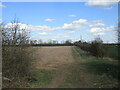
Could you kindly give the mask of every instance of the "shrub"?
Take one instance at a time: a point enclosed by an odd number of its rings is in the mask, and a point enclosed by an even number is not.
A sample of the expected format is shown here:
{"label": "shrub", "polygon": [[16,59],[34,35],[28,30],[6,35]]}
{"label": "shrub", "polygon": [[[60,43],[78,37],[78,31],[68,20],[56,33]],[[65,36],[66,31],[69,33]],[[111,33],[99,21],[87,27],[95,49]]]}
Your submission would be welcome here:
{"label": "shrub", "polygon": [[104,57],[107,53],[107,47],[104,45],[103,44],[101,39],[100,38],[96,38],[91,44],[91,51],[89,52],[93,53],[91,54],[97,57]]}
{"label": "shrub", "polygon": [[3,24],[0,25],[0,29],[2,30],[2,65],[3,69],[2,67],[3,76],[8,78],[23,77],[27,75],[29,75],[29,71],[31,59],[30,54],[31,53],[29,49],[30,49],[28,43],[29,45],[29,33],[25,30],[27,29],[20,29],[20,23],[15,19],[11,24],[11,26],[7,27],[7,25]]}
{"label": "shrub", "polygon": [[91,44],[86,42],[83,42],[79,41],[74,43],[75,45],[81,48],[81,49],[91,53],[93,56],[99,57],[103,57],[107,55],[107,50],[108,52],[107,46],[104,45],[102,40],[98,37],[99,38],[95,38],[94,42],[93,40]]}
{"label": "shrub", "polygon": [[11,46],[3,46],[2,49],[3,50],[2,53],[3,59],[2,57],[3,61],[2,63],[3,67],[3,76],[6,77],[10,78],[22,76],[27,76],[29,74],[30,62],[31,59],[30,58],[28,48],[30,49],[29,47],[23,46],[13,46],[15,47]]}

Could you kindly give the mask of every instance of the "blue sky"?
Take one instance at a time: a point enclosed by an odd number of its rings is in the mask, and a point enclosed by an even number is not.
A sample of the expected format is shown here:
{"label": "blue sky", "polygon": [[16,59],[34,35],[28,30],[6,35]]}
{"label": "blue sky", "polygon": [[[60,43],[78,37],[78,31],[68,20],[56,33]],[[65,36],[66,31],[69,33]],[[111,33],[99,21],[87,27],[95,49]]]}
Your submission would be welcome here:
{"label": "blue sky", "polygon": [[105,42],[114,42],[116,41],[115,37],[116,38],[115,26],[117,25],[118,15],[118,7],[116,3],[112,3],[106,2],[105,4],[103,3],[95,3],[97,4],[90,2],[3,2],[4,7],[2,9],[2,21],[8,24],[12,21],[16,14],[20,22],[21,27],[25,27],[24,26],[31,32],[31,39],[35,40],[36,38],[37,40],[42,39],[43,41],[54,40],[61,41],[65,40],[70,39],[73,41],[76,41],[80,39],[80,35],[84,41],[90,41],[92,40],[99,35],[103,40]]}

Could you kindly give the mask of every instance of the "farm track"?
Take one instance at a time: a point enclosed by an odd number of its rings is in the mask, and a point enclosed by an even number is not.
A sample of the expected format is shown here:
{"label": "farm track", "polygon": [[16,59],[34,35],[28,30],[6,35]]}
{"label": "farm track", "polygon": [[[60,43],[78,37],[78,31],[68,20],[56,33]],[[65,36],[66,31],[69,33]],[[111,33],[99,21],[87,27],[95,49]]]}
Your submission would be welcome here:
{"label": "farm track", "polygon": [[53,46],[55,47],[33,47],[37,49],[34,55],[36,55],[35,58],[36,56],[36,61],[37,63],[35,65],[37,69],[57,69],[63,65],[66,64],[72,63],[74,60],[73,55],[72,57],[72,52],[71,48],[73,47],[69,46],[60,46],[62,47],[58,46]]}
{"label": "farm track", "polygon": [[56,46],[52,47],[33,47],[36,48],[36,51],[34,55],[36,55],[35,58],[36,56],[35,62],[35,66],[37,69],[54,70],[55,70],[55,73],[54,73],[52,81],[48,84],[46,84],[38,87],[41,88],[58,88],[66,83],[66,81],[68,77],[68,75],[72,72],[77,70],[78,74],[77,72],[79,78],[77,78],[77,82],[79,82],[75,84],[77,85],[70,86],[74,88],[78,87],[76,88],[94,87],[92,82],[93,78],[90,74],[87,73],[85,68],[82,66],[80,66],[80,67],[76,69],[76,65],[74,64],[72,63],[74,63],[76,59],[74,58],[72,50],[74,48],[70,46]]}
{"label": "farm track", "polygon": [[35,67],[38,69],[43,69],[52,70],[56,70],[55,75],[54,73],[54,77],[50,84],[41,86],[39,87],[48,88],[56,88],[58,87],[65,82],[66,79],[68,74],[69,74],[70,69],[70,65],[73,61],[74,63],[74,59],[72,55],[72,50],[70,50],[74,47],[68,46],[56,46],[52,47],[33,47],[36,48],[36,54],[35,52],[36,62],[38,63],[35,63]]}

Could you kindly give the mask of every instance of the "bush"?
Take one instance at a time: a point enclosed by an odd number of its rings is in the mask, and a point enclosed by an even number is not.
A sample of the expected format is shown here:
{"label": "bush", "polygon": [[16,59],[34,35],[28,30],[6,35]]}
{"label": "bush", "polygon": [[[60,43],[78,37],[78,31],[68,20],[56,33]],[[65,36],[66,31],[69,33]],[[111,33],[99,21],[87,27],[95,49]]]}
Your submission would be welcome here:
{"label": "bush", "polygon": [[107,47],[104,45],[103,44],[101,39],[99,38],[97,38],[92,42],[91,47],[91,51],[89,52],[93,53],[91,54],[97,57],[102,57],[106,56],[107,52]]}
{"label": "bush", "polygon": [[29,49],[31,48],[29,46],[28,48],[29,40],[29,33],[25,30],[27,29],[20,29],[20,23],[15,19],[11,24],[11,26],[7,27],[7,25],[3,24],[0,25],[0,29],[2,30],[2,65],[3,69],[2,67],[3,76],[11,79],[12,78],[19,77],[23,77],[29,75],[29,71],[31,59],[30,54],[31,53]]}
{"label": "bush", "polygon": [[23,46],[13,46],[15,47],[11,46],[4,46],[2,47],[2,51],[3,59],[2,57],[3,61],[2,63],[3,67],[3,76],[6,77],[10,78],[22,76],[27,76],[29,74],[30,62],[30,58],[28,48],[30,49],[29,47]]}
{"label": "bush", "polygon": [[75,44],[75,45],[81,48],[81,49],[91,53],[92,55],[98,57],[102,57],[107,56],[108,51],[107,46],[104,45],[102,40],[98,37],[99,38],[95,38],[94,42],[93,40],[91,44],[86,42],[81,42],[81,41],[73,43]]}
{"label": "bush", "polygon": [[71,42],[73,41],[69,40],[66,40],[65,43],[67,45],[71,45],[72,43]]}

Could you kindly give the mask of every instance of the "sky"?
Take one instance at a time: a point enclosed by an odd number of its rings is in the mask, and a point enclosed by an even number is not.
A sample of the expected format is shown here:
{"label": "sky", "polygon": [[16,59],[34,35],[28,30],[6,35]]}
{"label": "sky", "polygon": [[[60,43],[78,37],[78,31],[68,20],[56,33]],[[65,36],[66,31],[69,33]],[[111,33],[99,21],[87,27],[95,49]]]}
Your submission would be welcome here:
{"label": "sky", "polygon": [[0,4],[0,6],[2,9],[2,17],[0,20],[1,21],[5,23],[9,26],[11,25],[11,22],[14,18],[16,16],[20,22],[20,28],[26,28],[26,30],[30,31],[31,36],[30,39],[34,40],[38,40],[42,39],[42,41],[56,40],[60,42],[63,41],[67,40],[69,39],[73,41],[77,41],[81,39],[84,41],[90,41],[94,40],[97,36],[101,37],[104,42],[113,42],[113,43],[117,41],[116,26],[117,28],[118,18],[118,4],[115,2],[110,2],[107,0],[101,0],[96,1],[90,0],[87,2],[4,2]]}

